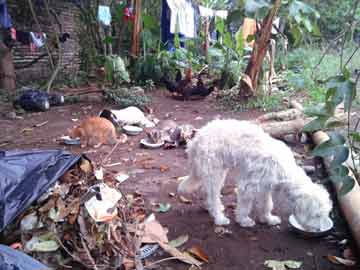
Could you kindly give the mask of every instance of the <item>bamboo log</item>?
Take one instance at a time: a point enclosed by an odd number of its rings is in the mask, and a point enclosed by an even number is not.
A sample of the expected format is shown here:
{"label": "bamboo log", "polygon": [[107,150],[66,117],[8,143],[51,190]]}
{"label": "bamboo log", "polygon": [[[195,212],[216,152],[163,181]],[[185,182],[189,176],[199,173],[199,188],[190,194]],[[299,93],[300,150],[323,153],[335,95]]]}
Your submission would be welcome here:
{"label": "bamboo log", "polygon": [[297,109],[291,109],[287,110],[278,112],[274,112],[268,113],[257,118],[257,121],[262,122],[268,121],[271,120],[280,121],[284,121],[293,120],[299,118],[303,116],[303,112]]}
{"label": "bamboo log", "polygon": [[[350,192],[343,196],[339,195],[340,186],[335,184],[334,185],[337,192],[338,202],[339,200],[340,207],[342,211],[354,237],[358,248],[360,248],[360,210],[359,212],[360,204],[360,188],[358,183],[355,178],[355,186]],[[318,131],[313,134],[312,138],[315,145],[318,145],[328,140],[329,140],[329,136],[323,131]],[[325,166],[329,169],[330,159],[324,159]],[[354,176],[349,169],[349,176],[354,177]]]}
{"label": "bamboo log", "polygon": [[304,125],[310,121],[312,120],[308,119],[304,119],[300,118],[298,119],[292,120],[290,121],[276,122],[260,123],[261,127],[263,128],[265,132],[269,133],[272,136],[276,138],[281,138],[286,135],[300,132]]}

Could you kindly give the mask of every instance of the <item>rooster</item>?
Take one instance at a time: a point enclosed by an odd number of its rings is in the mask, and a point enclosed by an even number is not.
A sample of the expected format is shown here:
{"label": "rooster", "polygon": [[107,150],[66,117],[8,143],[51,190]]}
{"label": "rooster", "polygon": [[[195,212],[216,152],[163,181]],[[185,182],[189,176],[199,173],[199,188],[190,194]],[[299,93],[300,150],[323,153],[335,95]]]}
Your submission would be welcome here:
{"label": "rooster", "polygon": [[185,78],[183,80],[182,77],[180,70],[177,70],[176,78],[175,82],[170,80],[168,76],[164,76],[162,79],[162,81],[165,85],[168,91],[172,93],[176,93],[181,95],[188,84],[191,83],[192,77],[192,72],[191,68],[186,70]]}

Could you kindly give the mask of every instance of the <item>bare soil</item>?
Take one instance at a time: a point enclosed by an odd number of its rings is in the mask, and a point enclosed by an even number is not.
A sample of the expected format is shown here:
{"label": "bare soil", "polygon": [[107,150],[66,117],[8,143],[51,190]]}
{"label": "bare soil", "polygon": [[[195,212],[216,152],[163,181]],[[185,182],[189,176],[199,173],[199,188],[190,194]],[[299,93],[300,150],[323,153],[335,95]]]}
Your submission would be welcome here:
{"label": "bare soil", "polygon": [[[139,148],[139,141],[145,134],[129,137],[129,143],[117,147],[107,164],[121,162],[120,165],[105,168],[111,173],[123,172],[132,176],[123,184],[123,192],[138,191],[146,198],[149,208],[153,208],[153,203],[170,203],[173,207],[166,213],[155,214],[159,220],[169,231],[169,238],[172,239],[184,234],[189,235],[189,240],[183,247],[187,248],[195,245],[202,248],[209,257],[209,263],[204,264],[203,270],[216,270],[225,269],[230,270],[265,269],[264,260],[295,260],[303,262],[301,269],[316,270],[345,269],[344,267],[333,264],[326,259],[326,255],[334,255],[342,257],[342,249],[338,241],[351,238],[342,219],[335,210],[335,230],[329,237],[318,239],[303,239],[292,232],[285,218],[281,226],[270,228],[266,226],[259,225],[251,229],[245,229],[238,226],[234,221],[233,211],[235,203],[234,185],[230,181],[223,191],[227,215],[231,216],[232,222],[228,229],[232,232],[221,236],[215,233],[215,226],[210,217],[202,206],[202,199],[197,195],[189,196],[192,204],[185,204],[176,197],[171,197],[168,193],[175,193],[178,182],[177,177],[187,175],[186,164],[186,156],[183,148],[167,150],[150,150]],[[102,160],[111,149],[109,145],[96,150],[88,148],[83,150],[78,146],[63,146],[56,140],[67,133],[67,129],[77,124],[71,119],[82,119],[88,116],[95,115],[105,107],[112,107],[105,104],[90,104],[82,103],[57,107],[53,107],[49,112],[25,114],[23,119],[10,120],[5,117],[0,118],[0,149],[6,150],[15,149],[48,148],[64,149],[77,153],[83,152],[92,160],[98,162]],[[154,114],[159,120],[172,119],[180,123],[190,123],[199,128],[215,117],[243,119],[253,119],[262,113],[255,111],[236,113],[219,111],[212,99],[190,101],[184,102],[171,99],[164,91],[158,91],[153,94],[153,102],[151,106],[154,110]],[[188,269],[187,265],[177,261],[169,261],[161,264],[159,269]],[[148,260],[154,260],[168,255],[159,253]],[[34,125],[48,121],[45,125],[38,127]]]}

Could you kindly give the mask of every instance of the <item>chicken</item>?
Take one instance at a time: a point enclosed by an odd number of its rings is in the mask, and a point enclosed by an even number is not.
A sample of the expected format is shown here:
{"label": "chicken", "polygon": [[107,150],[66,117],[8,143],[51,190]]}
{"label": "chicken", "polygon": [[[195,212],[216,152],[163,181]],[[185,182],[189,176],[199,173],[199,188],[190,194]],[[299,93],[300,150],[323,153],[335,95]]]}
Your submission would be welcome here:
{"label": "chicken", "polygon": [[204,97],[208,96],[211,92],[213,92],[215,88],[214,86],[208,87],[206,87],[201,78],[200,76],[197,83],[195,86],[189,86],[184,89],[182,95],[184,99],[184,100],[188,100],[191,96],[199,96]]}
{"label": "chicken", "polygon": [[178,84],[182,79],[182,75],[180,70],[177,70],[175,82],[170,79],[169,76],[165,75],[161,78],[161,83],[162,81],[165,85],[168,91],[172,93],[176,92],[177,86],[178,88]]}
{"label": "chicken", "polygon": [[185,78],[183,80],[181,74],[181,73],[178,69],[176,77],[176,81],[174,82],[169,79],[169,77],[165,76],[162,79],[162,83],[163,81],[168,91],[172,93],[177,93],[181,95],[182,95],[185,88],[191,83],[192,77],[192,72],[191,68],[190,68],[186,70]]}

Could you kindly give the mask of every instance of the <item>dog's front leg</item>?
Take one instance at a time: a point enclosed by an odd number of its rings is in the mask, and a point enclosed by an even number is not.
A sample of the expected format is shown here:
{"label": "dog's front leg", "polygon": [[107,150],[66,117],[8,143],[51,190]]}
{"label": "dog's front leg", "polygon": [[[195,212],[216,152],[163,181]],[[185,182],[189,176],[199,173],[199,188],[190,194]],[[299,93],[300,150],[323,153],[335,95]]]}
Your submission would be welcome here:
{"label": "dog's front leg", "polygon": [[281,218],[272,214],[273,206],[271,187],[268,188],[267,191],[261,192],[258,195],[258,203],[257,207],[258,217],[260,222],[263,223],[267,224],[271,226],[277,225],[281,223]]}
{"label": "dog's front leg", "polygon": [[226,172],[222,172],[217,178],[214,173],[213,179],[214,181],[206,187],[207,195],[207,208],[210,214],[214,219],[214,223],[217,225],[221,226],[222,225],[226,225],[230,224],[230,220],[225,216],[223,212],[225,208],[221,200],[221,189],[224,183],[226,175]]}
{"label": "dog's front leg", "polygon": [[254,192],[251,190],[247,189],[243,189],[243,190],[239,189],[238,191],[237,198],[237,207],[235,211],[236,211],[236,221],[243,227],[251,227],[255,226],[255,221],[248,216],[251,212],[253,205],[254,196]]}

